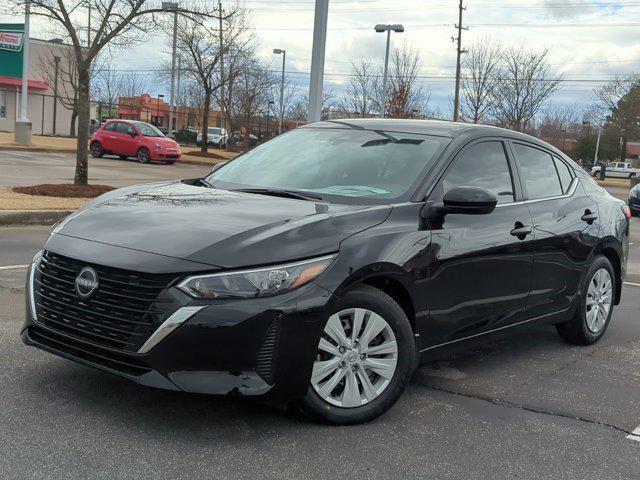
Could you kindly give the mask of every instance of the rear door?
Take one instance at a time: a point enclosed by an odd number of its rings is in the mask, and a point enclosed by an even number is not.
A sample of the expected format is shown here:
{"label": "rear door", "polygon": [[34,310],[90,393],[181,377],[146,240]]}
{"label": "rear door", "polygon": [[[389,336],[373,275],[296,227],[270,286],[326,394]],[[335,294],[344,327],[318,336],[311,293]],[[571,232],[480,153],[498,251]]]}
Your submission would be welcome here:
{"label": "rear door", "polygon": [[580,282],[591,253],[598,240],[599,224],[597,205],[585,193],[581,183],[571,166],[554,153],[536,145],[513,141],[511,145],[515,158],[526,202],[532,217],[535,238],[532,242],[533,252],[533,276],[531,293],[527,302],[527,315],[532,318],[553,315],[568,310],[579,293]]}
{"label": "rear door", "polygon": [[484,215],[450,214],[445,216],[441,226],[432,226],[432,243],[430,247],[434,267],[424,293],[431,306],[431,322],[434,336],[444,341],[454,340],[522,321],[525,302],[529,293],[532,273],[532,256],[529,245],[532,239],[530,214],[526,205],[520,201],[521,191],[503,139],[496,139],[474,141],[458,153],[428,199],[435,203],[441,203],[445,192],[457,186],[475,186],[484,188],[497,195],[498,205],[492,213]]}

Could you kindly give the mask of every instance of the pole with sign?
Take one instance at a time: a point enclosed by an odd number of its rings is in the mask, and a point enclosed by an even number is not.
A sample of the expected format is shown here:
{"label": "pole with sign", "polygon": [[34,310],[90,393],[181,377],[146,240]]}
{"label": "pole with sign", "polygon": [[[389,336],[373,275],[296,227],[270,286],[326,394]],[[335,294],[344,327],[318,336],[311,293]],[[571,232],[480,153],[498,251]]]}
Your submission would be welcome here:
{"label": "pole with sign", "polygon": [[28,116],[28,87],[29,65],[28,59],[29,43],[29,32],[30,2],[27,0],[25,3],[25,17],[22,52],[22,85],[20,118],[16,121],[15,132],[15,142],[20,145],[31,145],[31,130],[32,126]]}

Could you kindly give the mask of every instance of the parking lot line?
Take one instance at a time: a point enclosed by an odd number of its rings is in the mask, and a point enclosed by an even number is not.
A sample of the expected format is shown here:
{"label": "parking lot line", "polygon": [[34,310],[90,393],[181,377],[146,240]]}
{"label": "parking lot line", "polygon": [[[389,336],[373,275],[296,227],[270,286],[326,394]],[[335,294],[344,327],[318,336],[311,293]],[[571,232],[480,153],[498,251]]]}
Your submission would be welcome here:
{"label": "parking lot line", "polygon": [[623,282],[624,285],[628,285],[633,286],[640,287],[640,283],[627,282]]}
{"label": "parking lot line", "polygon": [[633,430],[630,434],[626,436],[626,438],[633,441],[640,442],[640,426],[637,427],[637,428]]}
{"label": "parking lot line", "polygon": [[0,266],[0,270],[6,270],[21,269],[26,268],[29,266],[27,265],[12,265],[8,266]]}

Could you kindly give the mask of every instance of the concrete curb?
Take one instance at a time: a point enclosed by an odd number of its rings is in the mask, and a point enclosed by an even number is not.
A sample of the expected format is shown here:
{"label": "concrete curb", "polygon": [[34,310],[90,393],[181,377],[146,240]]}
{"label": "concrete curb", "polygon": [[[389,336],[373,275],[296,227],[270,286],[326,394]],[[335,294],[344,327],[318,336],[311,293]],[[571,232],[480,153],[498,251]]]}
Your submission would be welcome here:
{"label": "concrete curb", "polygon": [[57,148],[37,147],[10,146],[8,145],[0,145],[0,151],[32,152],[53,153],[75,153],[76,149]]}
{"label": "concrete curb", "polygon": [[30,224],[43,225],[52,225],[63,218],[71,214],[73,212],[69,210],[0,210],[0,225]]}

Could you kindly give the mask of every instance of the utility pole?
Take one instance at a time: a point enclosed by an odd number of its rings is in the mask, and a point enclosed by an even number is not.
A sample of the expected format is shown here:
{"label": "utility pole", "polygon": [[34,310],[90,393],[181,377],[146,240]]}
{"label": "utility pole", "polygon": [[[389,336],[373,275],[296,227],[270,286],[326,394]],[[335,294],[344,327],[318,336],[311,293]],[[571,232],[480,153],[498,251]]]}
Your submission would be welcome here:
{"label": "utility pole", "polygon": [[284,96],[285,74],[286,50],[277,48],[272,50],[274,54],[283,54],[282,69],[281,81],[280,88],[280,110],[278,128],[278,134],[282,133],[284,114]]}
{"label": "utility pole", "polygon": [[53,115],[53,126],[52,124],[53,135],[56,135],[57,110],[58,96],[58,76],[60,57],[58,56],[54,56],[54,62],[55,66],[54,75],[54,92]]}
{"label": "utility pole", "polygon": [[165,10],[173,11],[174,17],[173,27],[172,50],[171,76],[170,89],[169,115],[168,124],[168,135],[172,135],[173,125],[173,119],[175,103],[174,99],[175,85],[176,54],[177,42],[177,32],[178,10],[178,3],[172,2],[162,2],[162,8]]}
{"label": "utility pole", "polygon": [[22,51],[23,55],[22,62],[22,79],[21,102],[20,117],[17,119],[15,127],[15,142],[21,145],[31,145],[31,132],[32,126],[28,116],[28,87],[29,65],[29,44],[30,22],[30,0],[25,1],[25,15]]}
{"label": "utility pole", "polygon": [[176,123],[175,128],[178,129],[179,125],[178,119],[179,119],[180,95],[181,89],[180,91],[181,69],[181,57],[182,56],[178,55],[177,60],[178,64],[177,73],[176,98],[175,105],[175,109]]}
{"label": "utility pole", "polygon": [[468,28],[462,26],[462,22],[463,10],[467,10],[463,5],[463,0],[459,0],[459,14],[458,23],[456,26],[458,33],[457,38],[452,38],[452,40],[457,42],[457,52],[456,75],[455,85],[454,104],[453,121],[458,121],[459,117],[459,95],[461,71],[461,55],[467,51],[462,49],[462,30],[468,30]]}
{"label": "utility pole", "polygon": [[594,159],[593,165],[595,166],[597,164],[599,148],[601,136],[602,126],[599,126],[598,131],[596,146],[595,150]]}
{"label": "utility pole", "polygon": [[311,68],[309,94],[309,101],[308,122],[311,123],[321,120],[323,91],[323,82],[326,44],[328,14],[329,0],[316,0],[315,5]]}
{"label": "utility pole", "polygon": [[219,0],[218,3],[219,35],[220,71],[220,97],[222,100],[219,106],[221,110],[222,115],[221,124],[226,130],[226,121],[225,106],[226,102],[225,93],[225,85],[226,81],[224,77],[224,54],[223,31],[223,15],[222,2]]}

